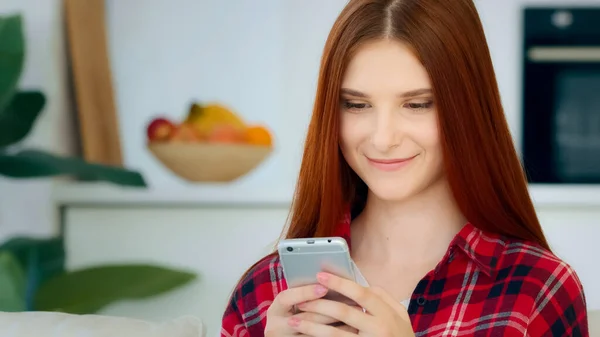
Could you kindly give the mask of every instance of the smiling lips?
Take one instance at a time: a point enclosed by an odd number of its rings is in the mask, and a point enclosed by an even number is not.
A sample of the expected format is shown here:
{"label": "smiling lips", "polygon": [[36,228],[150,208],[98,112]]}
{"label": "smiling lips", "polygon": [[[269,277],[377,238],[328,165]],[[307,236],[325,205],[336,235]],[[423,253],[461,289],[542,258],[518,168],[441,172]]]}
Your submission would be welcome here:
{"label": "smiling lips", "polygon": [[405,166],[409,164],[417,155],[409,158],[401,159],[373,159],[367,157],[369,164],[378,169],[384,171],[394,171],[400,169]]}

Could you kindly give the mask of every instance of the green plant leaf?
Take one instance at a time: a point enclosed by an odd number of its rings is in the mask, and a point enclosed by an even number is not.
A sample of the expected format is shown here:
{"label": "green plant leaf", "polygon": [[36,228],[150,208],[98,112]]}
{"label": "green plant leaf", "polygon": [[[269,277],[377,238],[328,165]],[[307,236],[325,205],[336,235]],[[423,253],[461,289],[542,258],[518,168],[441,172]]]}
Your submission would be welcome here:
{"label": "green plant leaf", "polygon": [[24,273],[16,257],[11,253],[7,251],[0,251],[0,311],[11,312],[18,312],[26,310],[25,299],[25,282],[26,284]]}
{"label": "green plant leaf", "polygon": [[40,92],[33,91],[29,92],[19,92],[13,96],[11,101],[0,115],[0,147],[11,145],[22,140],[29,133],[45,104],[45,96]]}
{"label": "green plant leaf", "polygon": [[9,252],[14,255],[24,272],[26,280],[25,296],[26,310],[32,310],[36,293],[40,285],[50,278],[65,271],[65,256],[64,241],[62,237],[44,238],[39,238],[15,237],[8,240],[0,246],[0,252]]}
{"label": "green plant leaf", "polygon": [[138,265],[116,265],[100,266],[66,273],[59,275],[42,285],[36,296],[35,309],[39,311],[56,311],[79,314],[87,314],[96,313],[107,305],[117,301],[128,299],[141,299],[164,293],[188,283],[196,278],[194,274],[187,272],[168,269],[163,267],[142,264]]}
{"label": "green plant leaf", "polygon": [[22,19],[21,15],[13,15],[9,16],[0,17],[0,114],[4,113],[4,108],[8,103],[14,94],[23,68],[25,51],[22,24]]}
{"label": "green plant leaf", "polygon": [[0,153],[0,175],[16,178],[33,178],[54,176],[61,175],[71,175],[85,181],[104,181],[120,185],[140,187],[145,187],[146,185],[144,178],[140,173],[117,167],[88,163],[79,158],[58,156],[36,150],[24,150],[15,154],[9,153]]}

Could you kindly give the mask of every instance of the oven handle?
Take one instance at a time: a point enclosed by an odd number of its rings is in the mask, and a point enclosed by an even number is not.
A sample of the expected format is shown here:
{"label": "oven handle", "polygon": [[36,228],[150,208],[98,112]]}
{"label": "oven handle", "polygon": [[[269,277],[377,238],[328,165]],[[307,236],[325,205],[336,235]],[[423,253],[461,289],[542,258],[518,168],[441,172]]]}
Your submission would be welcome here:
{"label": "oven handle", "polygon": [[586,63],[595,62],[600,62],[600,46],[586,47],[572,47],[568,46],[546,47],[535,46],[528,49],[527,56],[529,61],[538,63],[555,62]]}

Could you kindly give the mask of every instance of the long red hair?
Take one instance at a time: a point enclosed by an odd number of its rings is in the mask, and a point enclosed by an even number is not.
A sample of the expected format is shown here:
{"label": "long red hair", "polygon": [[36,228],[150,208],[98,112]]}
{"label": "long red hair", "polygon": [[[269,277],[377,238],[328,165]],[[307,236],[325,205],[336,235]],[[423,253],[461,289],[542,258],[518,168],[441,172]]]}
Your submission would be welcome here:
{"label": "long red hair", "polygon": [[529,195],[525,175],[514,146],[505,116],[485,35],[473,0],[350,0],[335,22],[325,45],[318,79],[316,96],[288,226],[284,231],[283,237],[294,238],[332,236],[349,206],[356,212],[360,211],[366,199],[367,188],[346,163],[339,149],[340,88],[345,68],[356,50],[366,42],[384,38],[396,39],[408,45],[419,59],[430,76],[438,114],[446,175],[454,197],[464,216],[476,227],[486,231],[535,242],[550,251]]}
{"label": "long red hair", "polygon": [[483,230],[535,242],[550,251],[528,192],[526,177],[516,152],[505,116],[485,35],[473,0],[350,0],[334,24],[326,43],[322,58],[313,113],[308,132],[289,224],[285,237],[292,238],[331,236],[349,205],[358,212],[366,200],[366,186],[354,173],[341,155],[338,143],[339,131],[340,89],[344,71],[351,57],[362,44],[375,39],[390,38],[408,44],[430,75],[438,114],[446,175],[454,197],[464,216],[475,226]]}

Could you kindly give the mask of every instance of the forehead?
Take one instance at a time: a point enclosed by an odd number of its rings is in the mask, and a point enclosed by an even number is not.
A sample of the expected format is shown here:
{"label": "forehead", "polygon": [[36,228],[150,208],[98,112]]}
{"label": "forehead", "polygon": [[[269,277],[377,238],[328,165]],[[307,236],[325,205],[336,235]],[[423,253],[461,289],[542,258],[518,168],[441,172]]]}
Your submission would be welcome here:
{"label": "forehead", "polygon": [[423,88],[430,88],[430,82],[428,73],[408,46],[401,42],[387,39],[367,43],[359,48],[350,61],[345,71],[341,87],[350,88],[371,94],[378,93],[392,93],[396,96],[399,92]]}

